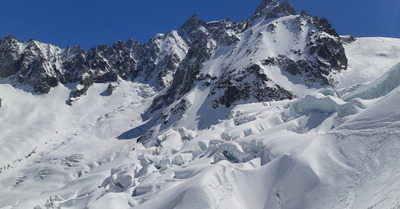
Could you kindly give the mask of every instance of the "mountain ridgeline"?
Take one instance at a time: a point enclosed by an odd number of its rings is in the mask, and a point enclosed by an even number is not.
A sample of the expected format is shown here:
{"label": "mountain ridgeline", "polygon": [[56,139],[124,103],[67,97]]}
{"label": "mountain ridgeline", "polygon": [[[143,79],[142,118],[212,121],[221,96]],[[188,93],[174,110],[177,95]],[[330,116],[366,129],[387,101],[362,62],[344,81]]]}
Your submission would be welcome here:
{"label": "mountain ridgeline", "polygon": [[241,22],[233,22],[228,19],[208,23],[200,20],[195,14],[178,29],[165,34],[158,34],[144,44],[131,40],[125,42],[119,41],[111,46],[103,45],[86,51],[79,46],[63,48],[33,40],[26,42],[18,41],[11,35],[0,40],[0,77],[12,83],[30,86],[33,92],[45,94],[61,83],[71,88],[71,95],[67,103],[72,105],[74,101],[86,93],[93,83],[116,82],[120,79],[149,84],[159,92],[149,110],[150,114],[161,110],[159,119],[163,119],[166,125],[169,112],[179,109],[184,112],[193,105],[184,97],[197,88],[205,90],[206,95],[202,102],[212,110],[248,101],[269,101],[296,98],[296,90],[275,77],[272,72],[278,71],[285,75],[288,82],[294,84],[301,84],[307,87],[322,86],[334,86],[336,82],[331,75],[347,69],[347,60],[341,39],[325,18],[320,19],[309,15],[304,11],[298,15],[288,1],[281,3],[276,0],[263,0],[252,17]]}

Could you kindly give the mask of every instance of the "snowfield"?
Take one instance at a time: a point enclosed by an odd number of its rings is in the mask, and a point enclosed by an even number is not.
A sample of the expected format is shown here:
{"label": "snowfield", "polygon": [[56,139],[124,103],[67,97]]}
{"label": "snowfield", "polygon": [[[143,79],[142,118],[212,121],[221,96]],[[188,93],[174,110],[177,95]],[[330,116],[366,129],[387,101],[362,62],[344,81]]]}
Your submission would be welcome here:
{"label": "snowfield", "polygon": [[[286,209],[311,208],[380,208],[384,209],[400,207],[400,146],[400,75],[400,40],[387,38],[360,38],[346,46],[350,69],[334,76],[340,81],[336,89],[308,89],[304,96],[291,100],[237,105],[222,119],[205,129],[196,129],[198,120],[206,123],[208,117],[207,112],[196,106],[180,122],[164,131],[151,143],[145,146],[135,141],[146,128],[150,120],[144,114],[155,96],[155,89],[145,84],[121,80],[113,85],[118,86],[110,97],[105,95],[108,84],[96,84],[83,96],[71,106],[65,104],[71,88],[60,85],[44,95],[33,95],[24,90],[24,86],[10,86],[6,80],[0,82],[0,92],[3,102],[0,112],[0,209],[55,208],[150,208],[154,209],[185,208],[250,208]],[[194,105],[204,102],[205,98],[202,89],[196,89],[187,94],[187,100]],[[212,73],[215,62],[206,68]],[[193,119],[201,111],[202,120]],[[280,75],[269,72],[272,78]],[[132,130],[136,130],[137,136],[132,135]],[[289,83],[294,90],[296,85]]]}
{"label": "snowfield", "polygon": [[399,39],[391,38],[380,38],[359,38],[353,43],[344,45],[346,51],[346,55],[349,61],[348,69],[334,76],[339,82],[337,88],[342,88],[357,84],[368,83],[373,81],[382,75],[392,67],[398,63],[400,59],[400,43]]}

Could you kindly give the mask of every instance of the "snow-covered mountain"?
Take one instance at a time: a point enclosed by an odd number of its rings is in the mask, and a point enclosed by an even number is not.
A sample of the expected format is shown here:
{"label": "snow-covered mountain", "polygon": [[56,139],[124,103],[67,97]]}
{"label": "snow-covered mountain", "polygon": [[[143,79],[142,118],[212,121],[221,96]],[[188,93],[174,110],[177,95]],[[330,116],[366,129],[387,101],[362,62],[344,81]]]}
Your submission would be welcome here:
{"label": "snow-covered mountain", "polygon": [[[253,68],[262,78],[258,76],[260,88],[264,86],[263,82],[267,82],[268,76],[259,65],[276,66],[290,74],[301,78],[309,87],[316,84],[327,85],[334,85],[334,81],[328,75],[333,72],[339,72],[347,67],[347,61],[342,44],[339,37],[325,18],[319,19],[308,15],[304,12],[299,16],[288,2],[280,3],[276,1],[263,1],[251,19],[239,23],[235,23],[228,20],[206,23],[193,16],[176,31],[157,35],[145,44],[141,44],[136,41],[118,42],[111,46],[99,46],[86,52],[78,46],[62,49],[54,45],[46,44],[33,40],[25,43],[17,40],[11,35],[0,41],[0,66],[1,72],[0,77],[9,78],[12,82],[30,85],[35,93],[48,93],[52,87],[62,84],[79,84],[76,88],[72,88],[71,98],[76,98],[84,94],[93,83],[115,82],[119,78],[125,80],[131,80],[150,84],[160,90],[170,86],[165,101],[168,105],[175,101],[177,96],[187,93],[199,79],[205,80],[213,78],[211,84],[228,82],[241,79],[246,75],[238,75],[228,79],[221,79],[221,74],[242,74],[248,68]],[[199,72],[207,64],[222,68],[208,72]],[[260,101],[267,99],[264,95],[257,95],[243,95],[244,98],[253,97]],[[219,101],[222,105],[229,106],[233,101]],[[216,58],[220,59],[225,66],[217,66]],[[279,95],[271,95],[269,100],[278,99]],[[241,62],[236,62],[238,58],[242,58]],[[160,108],[155,104],[155,109]]]}
{"label": "snow-covered mountain", "polygon": [[288,1],[263,0],[250,19],[237,23],[228,19],[206,23],[194,15],[178,29],[165,34],[158,34],[145,44],[132,40],[118,42],[111,46],[100,46],[86,51],[77,46],[65,49],[33,40],[22,42],[9,35],[0,41],[0,96],[3,100],[0,111],[0,208],[251,208],[400,208],[398,148],[398,105],[400,77],[400,40],[387,38],[355,38],[351,36],[339,36],[326,19],[310,16],[304,11],[298,15]]}

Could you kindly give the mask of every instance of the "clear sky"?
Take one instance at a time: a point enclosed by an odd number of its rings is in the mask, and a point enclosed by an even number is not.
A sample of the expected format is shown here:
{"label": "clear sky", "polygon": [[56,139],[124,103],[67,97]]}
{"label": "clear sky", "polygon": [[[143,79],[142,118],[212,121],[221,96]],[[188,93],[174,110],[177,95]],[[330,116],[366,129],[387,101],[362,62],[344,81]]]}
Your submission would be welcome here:
{"label": "clear sky", "polygon": [[[194,14],[198,15],[200,19],[207,21],[221,20],[229,17],[234,21],[240,21],[251,17],[262,0],[137,0],[7,0],[0,3],[0,39],[12,33],[19,40],[26,41],[30,38],[64,47],[79,44],[86,49],[102,44],[112,44],[119,40],[125,41],[131,38],[144,43],[157,33],[165,33],[180,26],[190,17]],[[336,29],[339,34],[352,34],[359,37],[371,36],[400,37],[400,0],[382,0],[378,1],[364,0],[290,0],[292,4],[299,13],[303,8],[311,15],[327,18]]]}

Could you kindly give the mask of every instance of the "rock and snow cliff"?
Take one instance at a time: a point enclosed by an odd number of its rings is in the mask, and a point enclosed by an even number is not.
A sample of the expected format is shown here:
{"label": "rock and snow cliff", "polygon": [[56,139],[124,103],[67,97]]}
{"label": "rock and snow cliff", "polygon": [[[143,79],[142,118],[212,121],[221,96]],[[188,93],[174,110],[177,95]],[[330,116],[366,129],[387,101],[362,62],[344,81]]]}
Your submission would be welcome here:
{"label": "rock and snow cliff", "polygon": [[[270,79],[264,70],[275,66],[295,77],[300,77],[309,87],[316,84],[327,85],[334,85],[335,81],[328,76],[332,73],[339,72],[347,68],[347,60],[340,38],[327,20],[309,16],[304,12],[299,16],[288,2],[281,3],[274,1],[263,1],[251,19],[238,23],[227,20],[207,23],[193,16],[176,31],[157,35],[144,45],[136,41],[118,42],[111,46],[99,46],[86,51],[77,46],[70,48],[62,49],[56,46],[35,41],[23,42],[17,40],[11,35],[0,41],[0,76],[16,83],[27,84],[32,87],[34,92],[46,93],[59,84],[82,84],[83,88],[72,89],[72,98],[82,96],[93,83],[116,82],[118,78],[148,83],[156,87],[160,91],[168,86],[168,90],[163,96],[162,102],[169,105],[198,84],[201,80],[216,89],[228,91],[225,97],[215,101],[228,107],[237,100],[255,98],[259,101],[279,99],[281,91],[288,95],[281,98],[288,98],[291,90],[278,88],[279,82]],[[241,95],[237,98],[227,99],[231,91],[242,92],[250,86],[241,81],[248,75],[255,75],[258,79],[256,88],[247,95]],[[269,86],[272,96],[258,95],[259,91]],[[154,104],[151,110],[160,109],[159,105]],[[215,69],[203,71],[212,65]],[[223,78],[228,73],[232,78]],[[217,63],[224,63],[224,67]]]}
{"label": "rock and snow cliff", "polygon": [[[260,4],[252,18],[238,23],[226,20],[207,23],[201,20],[195,15],[188,20],[176,31],[157,35],[144,45],[132,40],[125,42],[120,41],[111,46],[99,46],[86,52],[78,46],[62,49],[56,46],[32,40],[27,43],[18,41],[10,36],[1,41],[0,76],[14,82],[31,86],[34,92],[47,93],[60,83],[71,87],[71,94],[67,103],[70,104],[88,91],[93,83],[115,82],[120,79],[149,84],[160,92],[149,109],[150,114],[159,114],[155,123],[172,124],[191,113],[189,124],[200,124],[200,128],[205,128],[228,115],[231,107],[236,104],[257,101],[272,101],[293,98],[302,94],[308,88],[324,86],[334,86],[337,81],[331,76],[347,68],[347,60],[341,39],[325,18],[319,19],[302,12],[299,16],[287,1],[280,3],[275,0],[265,0]],[[204,119],[199,111],[206,112],[226,112],[223,114],[213,114],[217,117]],[[148,131],[157,135],[160,130],[152,130]],[[195,94],[195,101],[188,98]],[[146,134],[147,139],[154,136]],[[191,126],[192,130],[199,128]]]}
{"label": "rock and snow cliff", "polygon": [[396,39],[340,37],[326,19],[309,16],[305,11],[298,15],[288,1],[263,0],[250,19],[237,23],[228,19],[206,23],[194,15],[175,31],[156,35],[145,44],[131,40],[118,42],[111,46],[100,46],[86,51],[77,46],[65,49],[33,40],[22,42],[9,35],[0,41],[0,96],[4,99],[0,114],[0,208],[251,208],[399,208],[399,162],[390,159],[398,158],[398,124],[399,64],[388,70],[400,60],[400,41]]}

